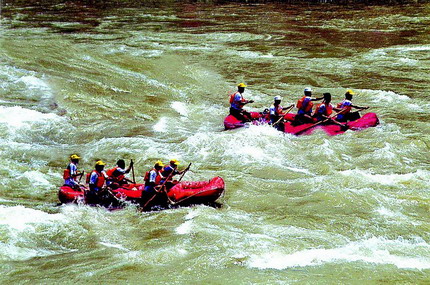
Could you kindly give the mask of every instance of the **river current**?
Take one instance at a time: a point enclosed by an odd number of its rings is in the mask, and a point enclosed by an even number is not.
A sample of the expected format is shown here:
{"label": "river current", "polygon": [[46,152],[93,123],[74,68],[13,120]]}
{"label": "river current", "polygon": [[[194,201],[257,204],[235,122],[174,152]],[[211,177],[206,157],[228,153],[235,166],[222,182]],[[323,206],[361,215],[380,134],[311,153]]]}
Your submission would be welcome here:
{"label": "river current", "polygon": [[[96,1],[2,1],[0,36],[0,284],[94,283],[103,284],[304,284],[430,283],[430,139],[428,94],[430,86],[430,5],[353,7],[331,5],[241,4],[195,4],[182,2],[159,4],[109,2],[98,6]],[[101,159],[112,167],[119,158],[135,161],[137,180],[159,159],[167,163],[172,157],[181,161],[181,168],[192,162],[191,170],[185,175],[184,180],[204,180],[220,175],[227,182],[221,208],[199,206],[142,213],[132,206],[116,211],[79,205],[57,206],[57,192],[62,183],[62,172],[72,152],[81,155],[80,169],[90,172],[96,160]],[[378,114],[380,126],[330,137],[321,132],[299,137],[281,133],[268,126],[255,126],[229,131],[223,131],[223,119],[228,113],[228,95],[240,81],[248,84],[244,97],[254,100],[247,108],[256,112],[269,107],[275,95],[282,95],[284,106],[296,102],[305,87],[312,87],[315,95],[331,92],[334,103],[342,101],[346,88],[356,91],[353,102]]]}

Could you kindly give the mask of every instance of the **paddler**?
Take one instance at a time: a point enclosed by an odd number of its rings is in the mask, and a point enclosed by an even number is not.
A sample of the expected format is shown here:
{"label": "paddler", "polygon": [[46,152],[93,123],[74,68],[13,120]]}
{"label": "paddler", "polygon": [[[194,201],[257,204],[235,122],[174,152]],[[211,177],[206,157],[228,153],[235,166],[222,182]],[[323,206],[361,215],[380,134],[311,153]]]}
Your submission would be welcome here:
{"label": "paddler", "polygon": [[333,111],[333,106],[330,104],[331,100],[331,94],[329,93],[323,93],[323,102],[317,105],[314,112],[313,111],[312,117],[316,119],[317,123],[318,122],[329,119]]}
{"label": "paddler", "polygon": [[275,96],[273,105],[270,108],[270,120],[272,125],[278,129],[283,129],[283,124],[282,119],[285,114],[283,111],[291,108],[295,105],[294,104],[288,107],[283,108],[280,104],[282,100],[282,96]]}
{"label": "paddler", "polygon": [[154,194],[161,184],[161,180],[165,178],[161,173],[161,171],[164,167],[163,163],[159,160],[155,164],[152,170],[146,172],[144,178],[145,185],[144,190],[145,194]]}
{"label": "paddler", "polygon": [[172,159],[171,161],[170,159],[169,165],[165,166],[162,171],[161,174],[165,179],[160,180],[162,185],[166,180],[167,178],[167,183],[171,183],[174,175],[179,175],[183,173],[183,171],[178,171],[177,169],[180,163],[178,160],[174,159]]}
{"label": "paddler", "polygon": [[333,109],[338,112],[338,115],[336,116],[336,120],[340,122],[354,121],[360,118],[360,114],[357,110],[356,112],[351,112],[352,108],[358,109],[359,111],[362,110],[368,109],[370,107],[362,107],[356,106],[352,104],[352,99],[354,94],[356,93],[352,91],[354,90],[348,89],[345,94],[345,99],[337,105],[337,107]]}
{"label": "paddler", "polygon": [[298,109],[297,115],[295,117],[294,124],[296,125],[306,123],[313,123],[312,115],[313,101],[318,101],[323,99],[325,97],[316,98],[312,98],[312,90],[309,86],[304,89],[304,96],[300,99],[297,102],[296,106]]}
{"label": "paddler", "polygon": [[102,160],[98,160],[95,165],[95,169],[91,172],[88,178],[89,190],[86,194],[86,197],[87,203],[91,204],[95,204],[100,201],[98,201],[98,196],[102,189],[105,184],[105,182],[108,177],[105,171],[104,170],[105,164]]}
{"label": "paddler", "polygon": [[248,100],[244,99],[243,94],[245,90],[245,86],[246,88],[248,86],[243,83],[238,84],[238,91],[230,95],[230,114],[239,120],[243,121],[241,122],[246,122],[251,120],[251,114],[242,108],[247,104],[255,102],[252,100]]}
{"label": "paddler", "polygon": [[116,164],[117,166],[106,171],[106,173],[108,176],[107,185],[113,188],[117,188],[119,185],[123,184],[132,183],[132,181],[126,178],[125,175],[129,173],[131,170],[133,166],[133,161],[130,162],[129,166],[126,170],[125,167],[125,162],[123,159],[119,159]]}
{"label": "paddler", "polygon": [[72,154],[70,157],[70,162],[67,166],[65,170],[63,172],[63,179],[65,180],[64,185],[72,188],[78,190],[80,190],[79,182],[76,178],[83,175],[83,173],[79,172],[77,168],[79,161],[80,157],[76,154]]}

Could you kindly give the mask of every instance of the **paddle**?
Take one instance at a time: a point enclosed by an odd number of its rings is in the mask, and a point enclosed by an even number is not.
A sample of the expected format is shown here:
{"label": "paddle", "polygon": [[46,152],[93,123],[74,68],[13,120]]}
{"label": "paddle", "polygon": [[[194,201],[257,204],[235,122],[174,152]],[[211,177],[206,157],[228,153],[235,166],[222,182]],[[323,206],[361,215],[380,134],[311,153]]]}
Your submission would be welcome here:
{"label": "paddle", "polygon": [[[285,116],[281,116],[278,121],[273,124],[272,126],[274,127],[281,122],[282,119],[283,121],[284,117]],[[294,104],[292,105],[286,109],[286,112],[282,113],[285,115],[286,114],[293,109],[294,105]]]}
{"label": "paddle", "polygon": [[135,176],[134,167],[133,159],[131,159],[131,163],[132,165],[131,169],[132,171],[133,183],[136,184]]}
{"label": "paddle", "polygon": [[329,120],[331,119],[329,118],[324,120],[323,120],[313,124],[312,125],[301,130],[293,134],[295,135],[296,135],[296,136],[301,134],[314,127],[318,125],[328,121]]}
{"label": "paddle", "polygon": [[142,208],[143,209],[145,209],[148,204],[155,198],[157,194],[161,192],[163,189],[166,194],[167,198],[169,202],[169,203],[173,203],[172,202],[168,196],[167,197],[167,192],[164,187],[165,187],[165,185],[172,176],[173,176],[174,172],[173,170],[164,181],[163,183],[159,188],[159,190],[156,190],[154,186],[154,189],[156,193],[146,202]]}
{"label": "paddle", "polygon": [[83,171],[77,176],[81,176],[80,177],[78,181],[79,185],[81,182],[82,178],[84,174],[84,171]]}
{"label": "paddle", "polygon": [[347,129],[349,128],[348,125],[340,123],[333,118],[339,114],[339,112],[336,113],[324,120],[318,122],[310,126],[295,133],[293,134],[295,135],[299,135],[308,130],[318,125],[326,122],[330,120],[331,121],[335,124],[336,124],[342,127]]}
{"label": "paddle", "polygon": [[178,179],[178,183],[181,181],[187,171],[189,170],[192,163],[189,163],[189,164],[185,170],[183,172],[179,180]]}
{"label": "paddle", "polygon": [[87,190],[85,186],[86,185],[81,184],[81,181],[84,174],[84,171],[82,171],[79,175],[80,177],[78,181],[79,188],[80,188],[82,192],[85,192]]}

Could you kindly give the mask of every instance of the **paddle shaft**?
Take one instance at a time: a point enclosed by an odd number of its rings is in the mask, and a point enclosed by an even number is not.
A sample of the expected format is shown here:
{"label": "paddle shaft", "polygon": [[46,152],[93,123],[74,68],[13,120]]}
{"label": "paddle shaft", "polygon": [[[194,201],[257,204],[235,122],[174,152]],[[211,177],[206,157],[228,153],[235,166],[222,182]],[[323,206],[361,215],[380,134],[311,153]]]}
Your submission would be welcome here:
{"label": "paddle shaft", "polygon": [[187,171],[189,170],[192,163],[189,163],[188,167],[184,170],[179,180],[178,179],[178,183],[181,181]]}
{"label": "paddle shaft", "polygon": [[[160,190],[164,190],[164,191],[166,194],[167,198],[170,204],[172,202],[168,196],[167,195],[167,191],[165,189],[165,185],[172,176],[173,176],[174,172],[173,170],[168,176],[163,183],[160,188]],[[142,208],[144,209],[156,196],[159,192],[157,190],[152,197],[148,200]],[[154,189],[155,191],[155,188]]]}
{"label": "paddle shaft", "polygon": [[134,167],[133,159],[131,159],[132,167],[131,166],[133,181],[133,183],[136,184],[135,176]]}
{"label": "paddle shaft", "polygon": [[273,124],[272,126],[275,126],[280,123],[280,121],[284,119],[284,115],[286,114],[293,109],[294,105],[291,105],[285,112],[283,116],[280,117],[278,121]]}
{"label": "paddle shaft", "polygon": [[327,122],[329,120],[333,121],[334,123],[339,125],[343,127],[348,127],[345,123],[345,125],[340,123],[334,119],[332,119],[340,113],[340,112],[341,111],[337,112],[331,116],[310,126],[295,133],[294,134],[294,135],[298,135],[301,134],[306,131],[314,127],[315,126],[319,125],[319,124]]}
{"label": "paddle shaft", "polygon": [[295,135],[299,135],[316,126],[325,122],[329,120],[330,119],[327,119],[323,120],[314,124],[299,131],[293,134]]}

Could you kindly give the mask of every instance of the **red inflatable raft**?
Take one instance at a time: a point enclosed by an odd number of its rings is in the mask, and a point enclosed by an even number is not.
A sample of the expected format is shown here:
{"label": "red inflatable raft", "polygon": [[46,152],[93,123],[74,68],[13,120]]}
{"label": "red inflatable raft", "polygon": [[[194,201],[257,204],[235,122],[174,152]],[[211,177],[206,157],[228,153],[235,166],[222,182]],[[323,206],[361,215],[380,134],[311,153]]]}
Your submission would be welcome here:
{"label": "red inflatable raft", "polygon": [[179,183],[174,186],[168,191],[167,195],[170,201],[174,204],[202,204],[207,203],[214,202],[224,193],[225,185],[224,180],[220,177],[215,177],[208,181],[184,182]]}
{"label": "red inflatable raft", "polygon": [[[359,131],[371,127],[376,127],[379,123],[379,119],[375,113],[367,113],[360,118],[354,121],[346,122],[348,123],[337,124],[334,122],[327,122],[323,124],[317,123],[302,124],[300,125],[294,126],[291,121],[284,122],[284,132],[296,135],[308,135],[312,133],[317,130],[322,130],[328,135],[332,136],[344,133],[347,130]],[[294,115],[288,113],[288,119],[292,120],[294,119]]]}
{"label": "red inflatable raft", "polygon": [[[311,123],[298,125],[294,125],[293,122],[296,114],[288,113],[284,117],[285,121],[284,126],[284,132],[296,135],[308,135],[319,129],[332,136],[344,133],[347,129],[355,131],[362,130],[371,127],[376,127],[379,123],[379,119],[375,113],[367,113],[357,120],[346,123],[339,124],[327,122],[323,124],[317,123]],[[233,129],[243,127],[247,124],[242,122],[231,115],[230,115],[225,118],[224,123],[225,129]],[[250,123],[255,125],[268,124],[270,121],[268,117],[262,113],[255,112],[251,112],[253,119]]]}
{"label": "red inflatable raft", "polygon": [[[221,177],[215,177],[208,181],[180,182],[167,191],[168,198],[164,197],[165,201],[161,201],[161,204],[180,205],[200,204],[213,203],[224,193],[225,186],[224,181]],[[126,184],[115,190],[110,190],[110,195],[112,199],[112,202],[125,201],[145,205],[147,201],[142,201],[142,193],[144,190],[144,184]],[[58,196],[61,203],[85,203],[84,191],[77,191],[68,186],[62,186],[59,191]],[[105,200],[103,204],[107,204]]]}
{"label": "red inflatable raft", "polygon": [[78,191],[68,186],[61,186],[58,195],[58,197],[61,203],[75,203],[84,202],[84,191]]}
{"label": "red inflatable raft", "polygon": [[[231,129],[233,129],[243,127],[247,124],[238,119],[232,115],[228,115],[224,120],[224,126],[226,130]],[[269,118],[265,114],[257,112],[250,112],[251,116],[251,120],[249,123],[256,125],[267,124],[270,122]]]}

